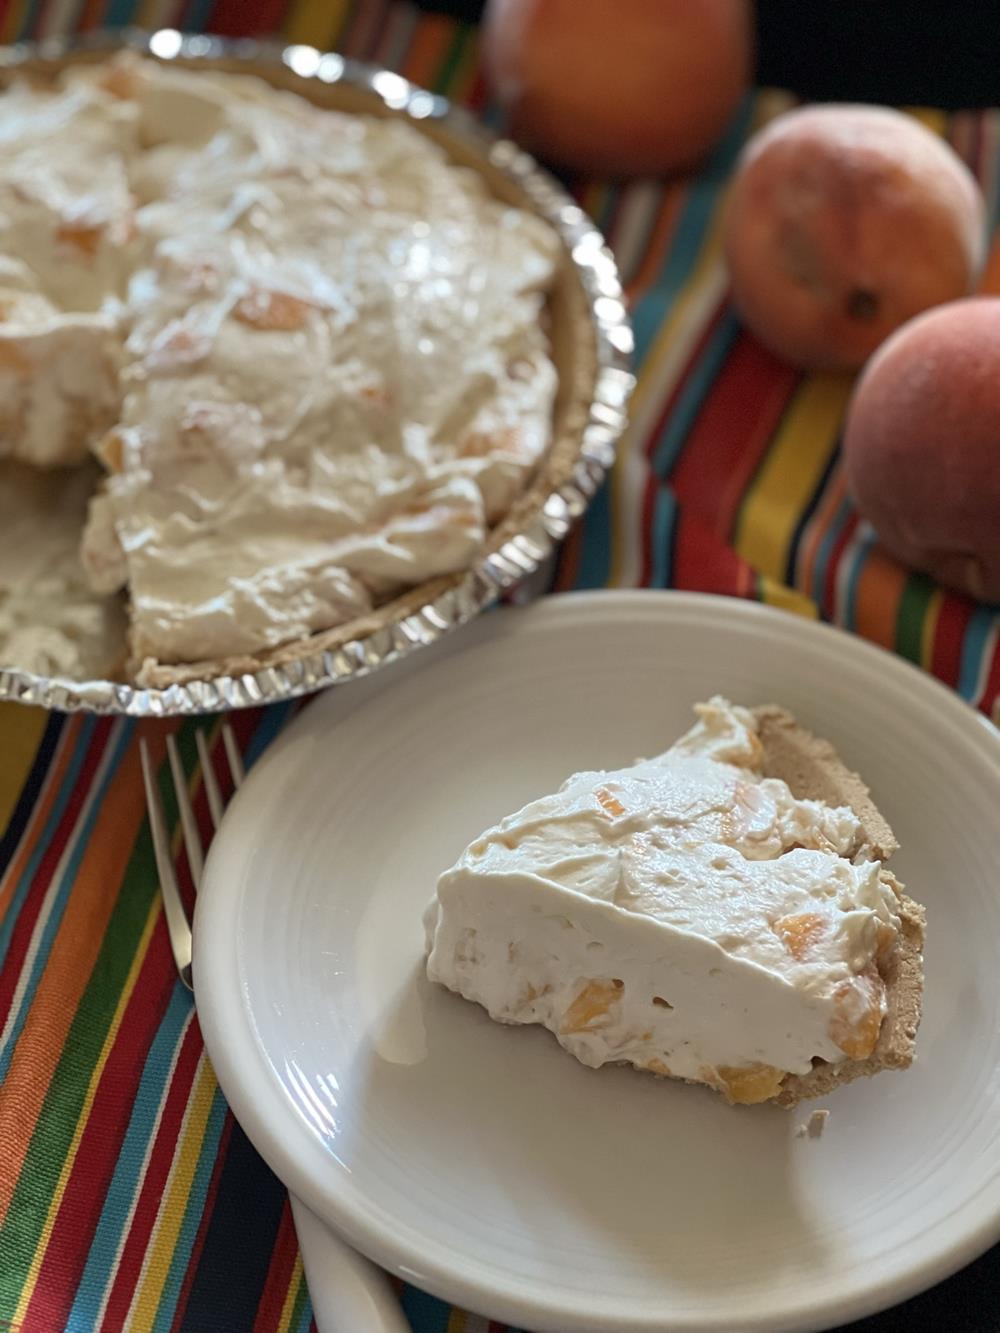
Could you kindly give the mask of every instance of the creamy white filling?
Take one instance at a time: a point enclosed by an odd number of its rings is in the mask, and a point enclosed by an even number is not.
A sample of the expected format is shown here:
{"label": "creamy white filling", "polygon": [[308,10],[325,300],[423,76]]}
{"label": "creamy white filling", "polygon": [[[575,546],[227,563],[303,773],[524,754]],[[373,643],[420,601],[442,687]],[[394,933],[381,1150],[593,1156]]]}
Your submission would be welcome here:
{"label": "creamy white filling", "polygon": [[92,465],[70,470],[41,470],[6,461],[0,464],[0,662],[45,675],[75,678],[106,678],[120,673],[125,659],[125,614],[119,600],[101,597],[89,587],[81,569],[78,554],[80,535],[97,469]]}
{"label": "creamy white filling", "polygon": [[0,294],[0,451],[44,465],[74,462],[92,445],[111,471],[86,531],[82,558],[96,590],[130,589],[134,662],[172,663],[252,653],[349,620],[404,587],[465,567],[530,475],[549,442],[556,380],[542,323],[545,298],[558,262],[558,241],[541,221],[492,197],[479,176],[452,164],[439,146],[404,122],[325,112],[256,80],[125,61],[71,70],[54,93],[19,86],[5,96],[0,139],[0,247],[21,265]]}
{"label": "creamy white filling", "polygon": [[794,798],[784,782],[759,776],[760,747],[751,713],[718,699],[700,707],[700,722],[668,752],[624,770],[575,774],[556,794],[532,803],[481,835],[442,876],[427,916],[429,977],[484,1005],[501,1022],[542,1023],[579,1059],[594,1067],[613,1060],[718,1085],[742,1101],[738,1070],[767,1083],[767,1070],[805,1074],[816,1057],[833,1063],[869,1051],[884,1013],[885,998],[875,959],[900,929],[892,890],[880,877],[881,865],[859,856],[863,833],[852,811]]}

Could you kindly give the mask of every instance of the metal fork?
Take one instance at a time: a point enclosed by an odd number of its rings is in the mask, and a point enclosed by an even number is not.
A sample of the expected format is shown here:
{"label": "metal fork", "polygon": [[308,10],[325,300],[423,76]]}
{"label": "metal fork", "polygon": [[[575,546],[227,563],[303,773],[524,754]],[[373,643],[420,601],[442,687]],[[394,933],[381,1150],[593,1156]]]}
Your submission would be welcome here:
{"label": "metal fork", "polygon": [[[406,1333],[410,1329],[384,1272],[351,1248],[309,1211],[294,1194],[289,1198],[319,1333]],[[181,981],[192,993],[192,928],[179,890],[171,849],[171,839],[146,739],[140,738],[140,755],[151,834],[170,942]],[[175,738],[171,733],[167,738],[167,751],[186,853],[196,894],[200,887],[205,856]],[[222,822],[225,805],[203,732],[199,728],[194,737],[214,832]],[[221,732],[233,789],[240,787],[246,773],[231,725],[224,723]]]}
{"label": "metal fork", "polygon": [[[140,740],[140,753],[150,827],[169,937],[180,979],[193,993],[192,966],[192,931],[176,878],[165,816],[156,783],[146,738]],[[167,736],[167,751],[189,867],[196,894],[199,888],[204,866],[204,853],[174,735]],[[203,731],[198,728],[195,737],[201,771],[213,827],[216,832],[221,823],[225,807]],[[234,790],[240,786],[245,776],[244,765],[230,724],[223,723],[222,736]]]}

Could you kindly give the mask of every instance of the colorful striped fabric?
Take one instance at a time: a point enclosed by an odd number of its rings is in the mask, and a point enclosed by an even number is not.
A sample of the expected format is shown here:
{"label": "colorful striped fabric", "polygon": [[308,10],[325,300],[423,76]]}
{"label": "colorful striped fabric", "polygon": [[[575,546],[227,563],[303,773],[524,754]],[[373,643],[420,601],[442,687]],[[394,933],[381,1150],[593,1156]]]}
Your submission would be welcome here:
{"label": "colorful striped fabric", "polygon": [[[286,1197],[230,1116],[205,1056],[190,999],[176,979],[158,895],[138,764],[137,733],[143,729],[161,762],[161,787],[170,809],[169,781],[162,766],[167,725],[56,716],[3,704],[0,708],[0,1197],[0,1325],[31,1333],[127,1329],[193,1333],[284,1333],[314,1326]],[[713,161],[695,182],[577,185],[578,198],[605,229],[618,255],[634,314],[640,371],[633,426],[609,483],[550,571],[552,588],[672,586],[740,595],[837,622],[917,662],[994,716],[1000,696],[999,615],[908,574],[885,556],[850,507],[836,457],[849,379],[799,375],[775,361],[741,330],[729,306],[720,258],[719,206],[729,168],[746,133],[774,111],[781,99],[760,95],[744,108]],[[212,28],[232,35],[279,30],[291,39],[379,61],[488,115],[473,30],[395,0],[41,0],[0,0],[0,41],[127,23]],[[1000,119],[993,113],[926,117],[978,172],[994,217],[997,211]],[[502,1333],[501,1326],[401,1287],[416,1333]],[[235,727],[249,762],[280,732],[290,708],[237,715]],[[176,728],[196,802],[202,800],[191,723]],[[1000,292],[1000,250],[987,280]]]}

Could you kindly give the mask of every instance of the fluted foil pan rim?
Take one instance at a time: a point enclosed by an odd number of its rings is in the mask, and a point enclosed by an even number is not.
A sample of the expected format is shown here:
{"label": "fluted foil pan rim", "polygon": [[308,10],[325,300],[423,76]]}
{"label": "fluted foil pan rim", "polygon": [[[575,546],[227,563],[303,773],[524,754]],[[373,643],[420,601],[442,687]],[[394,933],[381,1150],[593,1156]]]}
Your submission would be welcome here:
{"label": "fluted foil pan rim", "polygon": [[626,425],[628,399],[634,382],[630,368],[633,340],[615,262],[598,229],[555,179],[512,142],[495,136],[464,110],[385,69],[304,46],[278,42],[181,34],[170,28],[153,32],[131,30],[92,33],[0,48],[0,72],[16,71],[17,66],[127,48],[161,59],[211,64],[220,60],[244,62],[248,69],[280,63],[302,78],[347,84],[374,96],[418,125],[431,121],[460,138],[526,193],[537,212],[549,222],[564,243],[586,300],[587,315],[596,343],[596,373],[588,417],[580,433],[579,452],[567,481],[539,498],[528,518],[499,547],[480,556],[457,583],[420,605],[338,646],[238,675],[217,675],[156,689],[107,680],[76,681],[0,666],[0,698],[59,711],[151,717],[192,715],[254,706],[286,700],[366,675],[409,655],[473,619],[509,589],[537,571],[595,495],[613,461],[615,446]]}

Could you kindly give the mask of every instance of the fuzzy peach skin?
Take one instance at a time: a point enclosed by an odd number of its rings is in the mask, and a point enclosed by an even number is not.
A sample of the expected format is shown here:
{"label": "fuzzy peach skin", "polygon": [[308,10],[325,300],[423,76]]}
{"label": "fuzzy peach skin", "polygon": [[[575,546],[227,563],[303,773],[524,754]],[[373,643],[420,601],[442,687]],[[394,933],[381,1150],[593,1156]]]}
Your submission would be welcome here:
{"label": "fuzzy peach skin", "polygon": [[752,13],[748,0],[489,0],[483,31],[486,70],[498,98],[508,112],[510,132],[524,146],[567,167],[612,176],[667,174],[696,165],[715,144],[748,86],[753,65]]}
{"label": "fuzzy peach skin", "polygon": [[814,105],[780,115],[748,142],[732,182],[725,222],[725,248],[735,304],[745,323],[768,348],[788,363],[808,369],[858,368],[892,331],[922,310],[971,293],[983,263],[985,243],[984,204],[976,180],[949,146],[913,118],[887,108],[858,105]]}
{"label": "fuzzy peach skin", "polygon": [[870,361],[857,386],[846,416],[843,455],[848,487],[860,512],[871,522],[886,548],[903,562],[983,601],[1000,602],[1000,298],[978,297],[950,303],[923,314],[894,334]]}

